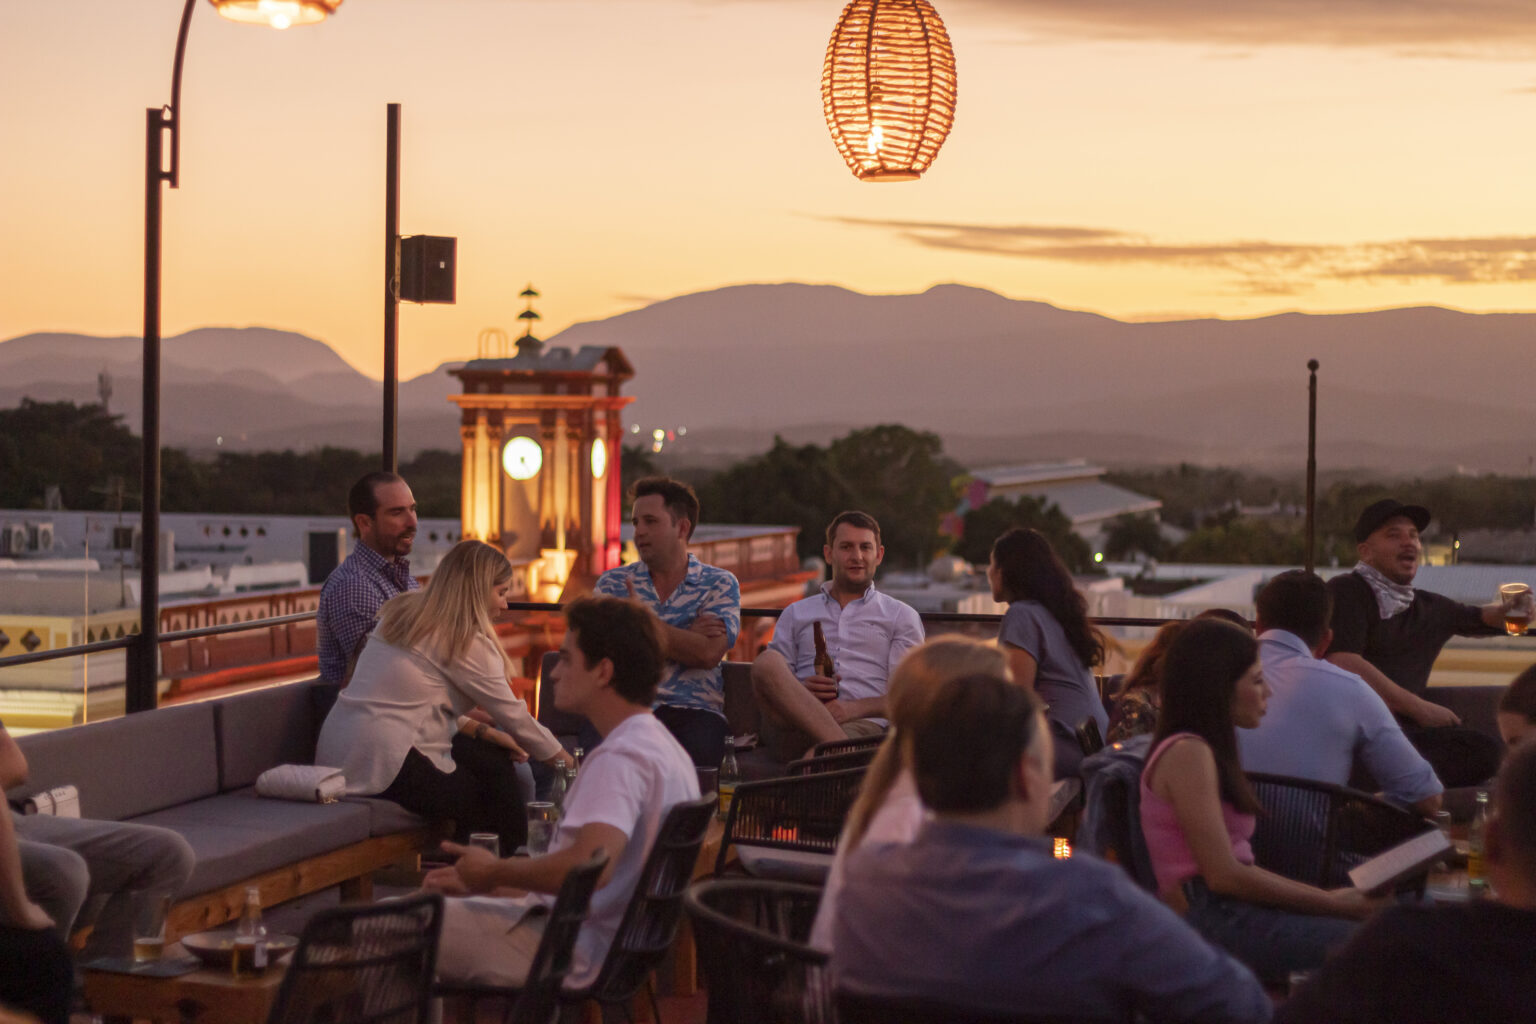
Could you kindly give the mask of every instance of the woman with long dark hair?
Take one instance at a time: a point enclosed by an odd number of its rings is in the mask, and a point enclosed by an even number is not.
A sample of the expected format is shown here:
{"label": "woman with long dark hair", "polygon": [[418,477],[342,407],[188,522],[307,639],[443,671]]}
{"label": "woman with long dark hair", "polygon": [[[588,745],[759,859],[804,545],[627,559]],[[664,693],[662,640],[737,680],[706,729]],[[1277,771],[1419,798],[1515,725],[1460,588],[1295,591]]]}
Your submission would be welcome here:
{"label": "woman with long dark hair", "polygon": [[1088,621],[1086,601],[1076,589],[1069,572],[1046,538],[1035,529],[1013,528],[1001,535],[993,545],[988,573],[993,599],[1008,604],[997,638],[1008,657],[1014,681],[1037,693],[1047,705],[1046,718],[1056,739],[1054,770],[1057,779],[1076,774],[1083,755],[1075,731],[1084,719],[1093,719],[1102,736],[1108,729],[1108,718],[1091,671],[1104,657],[1104,639]]}
{"label": "woman with long dark hair", "polygon": [[1185,625],[1172,640],[1162,661],[1162,710],[1141,780],[1140,821],[1162,898],[1184,909],[1186,920],[1207,938],[1250,966],[1266,984],[1285,981],[1290,971],[1315,969],[1328,950],[1342,943],[1355,928],[1355,920],[1366,917],[1381,903],[1352,888],[1325,890],[1287,879],[1255,865],[1250,842],[1261,808],[1242,770],[1235,729],[1258,727],[1270,692],[1259,667],[1257,641],[1244,629],[1217,619],[1196,619]]}

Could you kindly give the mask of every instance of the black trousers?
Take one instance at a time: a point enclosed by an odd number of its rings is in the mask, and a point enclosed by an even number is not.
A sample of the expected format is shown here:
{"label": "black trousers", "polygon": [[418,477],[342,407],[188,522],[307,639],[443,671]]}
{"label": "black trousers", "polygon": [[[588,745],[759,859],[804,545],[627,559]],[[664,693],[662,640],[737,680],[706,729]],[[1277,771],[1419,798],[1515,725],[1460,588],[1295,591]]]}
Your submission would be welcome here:
{"label": "black trousers", "polygon": [[53,929],[29,930],[7,925],[0,927],[0,1003],[8,1008],[25,1011],[35,1016],[44,1024],[68,1024],[73,982],[73,965],[68,948]]}
{"label": "black trousers", "polygon": [[1403,723],[1403,730],[1406,737],[1434,769],[1442,784],[1447,788],[1482,786],[1496,774],[1500,763],[1501,747],[1498,741],[1474,729],[1464,726],[1425,727],[1411,723]]}
{"label": "black trousers", "polygon": [[455,823],[454,840],[463,844],[473,832],[490,832],[499,835],[502,856],[509,856],[527,841],[526,811],[517,781],[515,766],[505,747],[457,733],[453,739],[451,752],[456,771],[444,773],[413,747],[390,786],[378,796],[395,802],[414,813],[435,820],[451,819]]}

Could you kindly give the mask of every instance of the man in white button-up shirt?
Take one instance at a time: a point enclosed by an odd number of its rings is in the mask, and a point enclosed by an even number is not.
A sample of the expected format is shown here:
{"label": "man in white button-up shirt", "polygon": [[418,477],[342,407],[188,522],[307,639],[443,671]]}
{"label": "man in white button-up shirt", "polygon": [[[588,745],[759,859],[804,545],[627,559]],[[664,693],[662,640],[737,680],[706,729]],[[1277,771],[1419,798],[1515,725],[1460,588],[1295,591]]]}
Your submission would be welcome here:
{"label": "man in white button-up shirt", "polygon": [[[778,620],[770,646],[754,662],[752,675],[755,693],[764,712],[764,741],[784,761],[806,755],[817,743],[878,734],[885,730],[885,699],[890,672],[908,650],[924,641],[921,619],[913,608],[876,590],[873,579],[884,554],[878,523],[865,512],[841,512],[828,527],[824,556],[832,571],[832,579],[813,595],[786,607]],[[815,669],[814,624],[820,623],[835,672],[830,678]]]}

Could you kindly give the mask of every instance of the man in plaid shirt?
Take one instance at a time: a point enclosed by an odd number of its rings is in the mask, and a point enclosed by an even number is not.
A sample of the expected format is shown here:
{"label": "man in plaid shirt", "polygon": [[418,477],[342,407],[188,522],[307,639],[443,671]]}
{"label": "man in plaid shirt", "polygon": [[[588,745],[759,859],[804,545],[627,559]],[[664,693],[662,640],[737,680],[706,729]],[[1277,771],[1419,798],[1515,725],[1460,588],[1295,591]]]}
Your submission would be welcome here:
{"label": "man in plaid shirt", "polygon": [[410,488],[399,475],[383,471],[366,474],[352,486],[348,499],[348,509],[358,541],[350,555],[327,577],[321,592],[317,614],[317,645],[321,680],[343,683],[364,638],[373,627],[381,605],[390,598],[420,587],[410,572],[408,559],[417,529],[417,507]]}

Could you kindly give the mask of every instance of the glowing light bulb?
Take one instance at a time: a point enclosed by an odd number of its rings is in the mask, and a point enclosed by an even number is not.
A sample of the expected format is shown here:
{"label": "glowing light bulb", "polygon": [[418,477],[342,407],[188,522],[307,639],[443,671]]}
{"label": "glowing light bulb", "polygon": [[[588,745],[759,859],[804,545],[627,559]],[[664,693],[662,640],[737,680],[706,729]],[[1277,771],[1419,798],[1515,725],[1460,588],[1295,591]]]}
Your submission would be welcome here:
{"label": "glowing light bulb", "polygon": [[303,12],[300,4],[287,0],[261,0],[258,6],[258,10],[267,20],[270,27],[280,30],[287,29],[293,25],[295,17]]}
{"label": "glowing light bulb", "polygon": [[875,125],[872,129],[868,141],[868,150],[871,155],[877,154],[883,144],[883,130],[880,125]]}
{"label": "glowing light bulb", "polygon": [[652,435],[653,441],[660,442],[665,439],[666,433],[662,428],[657,428],[653,430]]}

